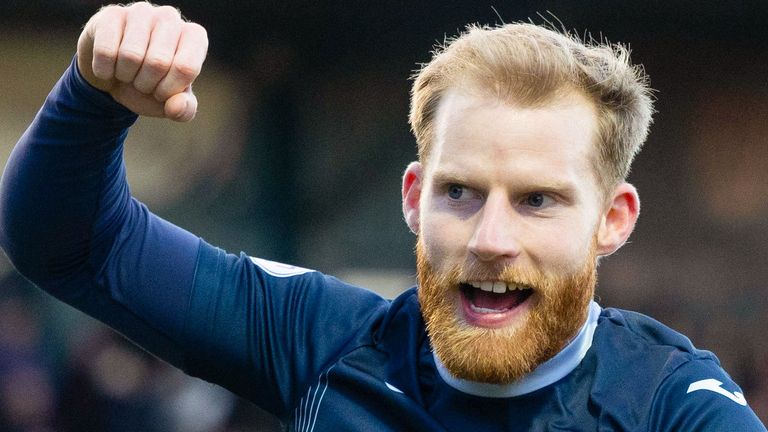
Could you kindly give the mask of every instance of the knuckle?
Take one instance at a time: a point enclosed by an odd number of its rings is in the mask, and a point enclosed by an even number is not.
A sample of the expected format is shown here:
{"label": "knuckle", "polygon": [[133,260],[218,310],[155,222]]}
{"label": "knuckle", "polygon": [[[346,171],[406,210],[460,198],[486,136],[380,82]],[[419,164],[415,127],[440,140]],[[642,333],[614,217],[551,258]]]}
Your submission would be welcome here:
{"label": "knuckle", "polygon": [[116,50],[107,46],[94,46],[93,52],[94,60],[98,62],[114,62],[117,56]]}
{"label": "knuckle", "polygon": [[102,14],[110,14],[121,13],[125,8],[126,7],[116,4],[111,4],[102,7],[99,9],[99,13]]}
{"label": "knuckle", "polygon": [[185,62],[178,62],[173,64],[173,69],[174,73],[182,78],[182,79],[190,81],[195,79],[199,74],[201,69],[199,65],[192,64]]}
{"label": "knuckle", "polygon": [[166,87],[161,84],[155,88],[153,93],[152,94],[155,99],[159,102],[164,102],[172,96],[172,93],[163,87]]}
{"label": "knuckle", "polygon": [[121,47],[118,54],[120,60],[132,65],[136,65],[141,64],[143,60],[144,54],[138,50],[130,47]]}
{"label": "knuckle", "polygon": [[161,56],[153,56],[155,55],[147,57],[144,61],[144,66],[149,69],[149,71],[156,73],[165,72],[170,68],[171,62],[169,58]]}
{"label": "knuckle", "polygon": [[156,101],[164,103],[172,96],[167,92],[161,91],[156,89],[152,95],[152,97],[154,97]]}
{"label": "knuckle", "polygon": [[168,19],[181,19],[181,14],[177,8],[170,6],[167,5],[163,6],[158,6],[156,9],[156,13],[158,17]]}
{"label": "knuckle", "polygon": [[140,11],[145,11],[150,10],[154,7],[149,2],[143,1],[138,1],[140,2],[135,2],[130,4],[128,7],[130,9]]}
{"label": "knuckle", "polygon": [[207,39],[207,30],[201,25],[196,23],[190,22],[188,22],[184,24],[184,30],[195,34]]}
{"label": "knuckle", "polygon": [[111,80],[114,76],[115,71],[113,66],[108,64],[94,62],[92,66],[91,70],[96,77],[100,79],[107,80]]}
{"label": "knuckle", "polygon": [[146,95],[151,95],[154,89],[154,88],[151,82],[147,81],[142,81],[136,80],[135,84],[134,82],[134,87],[140,92]]}
{"label": "knuckle", "polygon": [[125,8],[121,6],[117,5],[109,5],[103,7],[93,16],[92,20],[94,24],[108,23],[116,21],[121,20],[126,12]]}

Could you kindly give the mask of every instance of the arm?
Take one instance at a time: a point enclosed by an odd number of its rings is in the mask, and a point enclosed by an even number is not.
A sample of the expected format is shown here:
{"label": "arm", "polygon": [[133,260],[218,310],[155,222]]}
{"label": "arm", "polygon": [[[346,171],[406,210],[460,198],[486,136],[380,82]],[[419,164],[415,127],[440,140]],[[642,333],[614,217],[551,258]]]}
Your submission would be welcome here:
{"label": "arm", "polygon": [[[152,351],[178,365],[182,362],[179,340],[199,247],[199,239],[151,214],[129,195],[122,158],[122,143],[137,114],[161,116],[187,121],[193,117],[197,102],[189,89],[204,58],[207,42],[199,26],[184,23],[174,9],[152,7],[144,2],[127,8],[107,7],[89,21],[80,37],[76,62],[59,81],[40,112],[13,151],[0,186],[0,242],[13,263],[22,274],[55,296],[106,322]],[[170,61],[158,62],[140,61],[133,47],[143,45],[147,55],[164,59],[168,52],[177,54]],[[151,21],[159,38],[146,43],[135,29]]]}
{"label": "arm", "polygon": [[[189,121],[198,103],[189,89],[202,63],[207,42],[190,43],[201,36],[195,25],[171,38],[174,56],[170,61],[151,62],[155,34],[186,27],[175,10],[140,3],[124,8],[105,8],[87,24],[80,39],[77,59],[50,94],[42,110],[14,149],[0,186],[0,243],[18,270],[46,291],[117,329],[143,347],[196,376],[219,383],[283,417],[297,399],[338,354],[368,341],[365,335],[387,303],[373,294],[312,271],[284,271],[286,267],[228,254],[156,216],[130,196],[122,158],[123,139],[139,113]],[[138,46],[147,46],[142,62],[130,60],[119,53],[130,53],[132,27],[153,36],[148,43],[140,36]],[[147,67],[154,64],[166,65],[160,74]]]}

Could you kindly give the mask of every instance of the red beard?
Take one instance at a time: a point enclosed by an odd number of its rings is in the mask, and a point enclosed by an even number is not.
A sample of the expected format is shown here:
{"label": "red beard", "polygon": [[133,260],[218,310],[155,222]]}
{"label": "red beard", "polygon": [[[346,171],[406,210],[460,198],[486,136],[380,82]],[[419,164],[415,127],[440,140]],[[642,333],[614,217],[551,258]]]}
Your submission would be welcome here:
{"label": "red beard", "polygon": [[[539,270],[525,270],[510,266],[495,272],[482,269],[462,269],[458,266],[444,273],[436,273],[427,259],[423,244],[419,238],[416,249],[417,260],[418,296],[427,330],[434,352],[449,372],[458,378],[491,384],[509,384],[529,373],[559,352],[577,333],[586,320],[589,304],[594,295],[597,278],[596,244],[594,238],[587,259],[577,271],[547,274]],[[530,311],[519,317],[514,325],[500,328],[473,327],[464,321],[460,301],[461,294],[459,284],[470,280],[498,280],[532,287],[534,291],[529,300],[533,302]]]}

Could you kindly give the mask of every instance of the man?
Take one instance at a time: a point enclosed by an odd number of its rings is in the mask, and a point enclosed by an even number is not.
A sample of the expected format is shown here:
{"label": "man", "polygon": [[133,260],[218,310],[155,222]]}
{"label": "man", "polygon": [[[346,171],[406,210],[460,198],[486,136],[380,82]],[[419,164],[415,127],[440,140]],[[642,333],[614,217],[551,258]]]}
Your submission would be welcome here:
{"label": "man", "polygon": [[639,213],[638,193],[625,180],[632,159],[646,137],[652,109],[645,78],[620,48],[590,45],[533,25],[514,24],[496,29],[473,28],[438,54],[419,74],[414,84],[411,123],[419,145],[419,159],[407,168],[403,183],[403,210],[407,224],[417,236],[418,286],[391,302],[317,272],[226,252],[155,216],[129,195],[121,155],[122,141],[139,114],[185,121],[193,119],[198,103],[190,89],[206,56],[207,38],[201,26],[183,21],[175,9],[141,3],[104,8],[88,22],[79,40],[77,56],[12,154],[0,189],[0,241],[19,271],[55,296],[108,323],[139,344],[192,375],[221,384],[282,418],[292,430],[460,431],[469,430],[642,430],[647,431],[716,430],[765,431],[739,390],[711,353],[695,349],[687,338],[640,314],[599,307],[593,300],[598,258],[615,252],[629,237]]}

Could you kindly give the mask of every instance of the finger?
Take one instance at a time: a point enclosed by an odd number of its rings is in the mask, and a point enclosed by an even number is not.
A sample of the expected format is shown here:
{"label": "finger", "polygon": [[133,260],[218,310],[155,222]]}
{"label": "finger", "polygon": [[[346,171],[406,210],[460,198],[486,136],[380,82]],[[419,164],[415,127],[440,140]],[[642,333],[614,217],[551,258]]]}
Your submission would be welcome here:
{"label": "finger", "polygon": [[119,7],[111,6],[101,10],[94,19],[89,22],[93,41],[93,51],[92,66],[93,74],[98,78],[104,80],[110,80],[114,78],[116,61],[121,40],[122,40],[125,23],[125,10]]}
{"label": "finger", "polygon": [[191,87],[189,87],[182,92],[178,93],[166,100],[164,107],[164,113],[166,117],[176,121],[185,122],[192,120],[195,116],[197,111],[198,102],[196,97],[193,93]]}
{"label": "finger", "polygon": [[157,100],[163,101],[189,87],[199,74],[207,53],[208,43],[207,33],[203,27],[194,23],[183,23],[179,42],[173,62],[167,75],[160,81],[155,90],[154,95]]}
{"label": "finger", "polygon": [[142,65],[134,81],[135,88],[146,94],[152,94],[160,81],[168,72],[172,64],[180,38],[182,26],[183,22],[175,9],[169,8],[173,10],[172,15],[162,19],[158,19],[151,35],[147,52]]}
{"label": "finger", "polygon": [[145,57],[151,34],[154,23],[152,7],[149,3],[140,2],[142,3],[135,3],[126,9],[125,28],[119,50],[115,68],[115,78],[122,82],[129,83],[133,81]]}
{"label": "finger", "polygon": [[151,96],[144,95],[136,91],[132,84],[119,83],[118,85],[114,86],[110,93],[114,99],[133,112],[144,116],[165,118],[164,105],[159,103]]}

